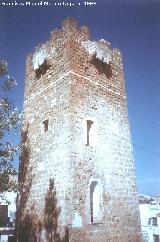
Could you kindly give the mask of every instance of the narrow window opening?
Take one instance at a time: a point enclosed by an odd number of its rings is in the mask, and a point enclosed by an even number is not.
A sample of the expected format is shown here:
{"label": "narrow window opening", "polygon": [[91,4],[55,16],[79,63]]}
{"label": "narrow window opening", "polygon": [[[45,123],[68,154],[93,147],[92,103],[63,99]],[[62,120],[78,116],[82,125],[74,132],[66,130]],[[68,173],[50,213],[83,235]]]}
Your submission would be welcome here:
{"label": "narrow window opening", "polygon": [[44,133],[48,131],[49,125],[49,120],[47,119],[42,122],[43,124],[43,129]]}
{"label": "narrow window opening", "polygon": [[97,185],[97,181],[93,181],[90,186],[90,205],[91,219],[91,223],[95,222],[94,221],[94,199],[93,196],[94,198],[94,193],[96,185]]}
{"label": "narrow window opening", "polygon": [[86,145],[89,146],[90,144],[90,136],[91,128],[94,122],[92,120],[88,120],[86,121],[87,123],[87,140]]}

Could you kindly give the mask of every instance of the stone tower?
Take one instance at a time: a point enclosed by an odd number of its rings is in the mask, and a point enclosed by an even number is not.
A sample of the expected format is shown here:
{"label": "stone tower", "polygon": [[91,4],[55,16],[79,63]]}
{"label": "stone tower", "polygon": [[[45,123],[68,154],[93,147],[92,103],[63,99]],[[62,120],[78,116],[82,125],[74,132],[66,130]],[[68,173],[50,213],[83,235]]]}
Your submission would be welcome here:
{"label": "stone tower", "polygon": [[[50,40],[38,46],[33,54],[29,55],[27,59],[25,91],[23,135],[23,143],[29,147],[30,151],[22,158],[21,165],[20,179],[24,182],[24,188],[20,198],[21,208],[21,224],[28,212],[34,216],[34,220],[41,221],[41,230],[37,234],[39,241],[102,242],[137,242],[141,241],[138,203],[138,199],[135,182],[135,171],[128,120],[123,71],[122,57],[119,50],[111,48],[110,43],[103,39],[96,41],[90,40],[89,30],[85,26],[78,28],[76,19],[69,17],[63,21],[61,29],[56,29],[51,33]],[[51,221],[55,221],[56,225],[52,227],[53,233],[47,229],[45,218],[47,190],[55,196],[54,203],[57,213]],[[52,240],[47,239],[52,235]],[[58,239],[54,240],[55,235]]]}

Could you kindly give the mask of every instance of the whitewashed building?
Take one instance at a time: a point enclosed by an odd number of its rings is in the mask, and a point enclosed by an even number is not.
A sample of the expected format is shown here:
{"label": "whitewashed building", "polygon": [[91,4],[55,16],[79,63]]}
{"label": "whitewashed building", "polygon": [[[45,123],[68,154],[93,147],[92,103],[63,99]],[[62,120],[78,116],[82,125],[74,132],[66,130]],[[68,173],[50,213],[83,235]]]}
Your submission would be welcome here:
{"label": "whitewashed building", "polygon": [[141,225],[143,238],[143,242],[160,242],[160,202],[155,198],[148,196],[141,195],[139,198],[139,205],[140,211]]}
{"label": "whitewashed building", "polygon": [[16,209],[16,195],[18,195],[14,192],[6,192],[5,196],[6,196],[7,201],[9,201],[9,204],[8,204],[4,201],[0,200],[0,242],[11,242],[15,240],[13,240],[14,230],[15,217]]}

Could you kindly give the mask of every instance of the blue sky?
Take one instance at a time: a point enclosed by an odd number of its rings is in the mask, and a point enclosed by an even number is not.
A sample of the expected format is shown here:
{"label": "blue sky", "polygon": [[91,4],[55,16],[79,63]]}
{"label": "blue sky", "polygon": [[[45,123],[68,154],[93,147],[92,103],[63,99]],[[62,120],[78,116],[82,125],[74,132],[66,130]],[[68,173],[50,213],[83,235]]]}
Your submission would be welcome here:
{"label": "blue sky", "polygon": [[50,32],[56,27],[60,27],[62,21],[65,17],[70,16],[76,17],[80,25],[86,25],[90,28],[92,39],[95,40],[103,38],[111,42],[112,46],[120,49],[123,55],[127,97],[128,102],[129,116],[136,167],[136,172],[138,189],[140,193],[151,194],[151,195],[160,194],[160,120],[160,24],[160,2],[152,0],[148,1],[142,0],[111,0],[97,0],[96,6],[84,6],[84,3],[79,7],[43,7],[23,7],[13,6],[4,7],[0,6],[0,58],[7,59],[10,72],[17,80],[19,85],[10,93],[10,97],[15,100],[15,102],[21,109],[23,102],[24,76],[25,74],[25,59],[28,52],[33,51],[36,45],[49,39]]}

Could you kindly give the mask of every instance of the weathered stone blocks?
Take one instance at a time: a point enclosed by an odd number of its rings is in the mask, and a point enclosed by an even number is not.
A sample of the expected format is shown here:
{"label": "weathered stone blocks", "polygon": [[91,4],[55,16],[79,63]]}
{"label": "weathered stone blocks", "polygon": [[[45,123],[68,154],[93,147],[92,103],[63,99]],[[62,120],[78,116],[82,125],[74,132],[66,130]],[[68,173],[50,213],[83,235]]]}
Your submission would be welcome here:
{"label": "weathered stone blocks", "polygon": [[[43,236],[43,241],[50,241],[44,236],[45,224],[45,203],[50,179],[54,179],[54,189],[53,193],[56,197],[56,207],[58,211],[56,219],[56,229],[55,236],[65,237],[65,241],[76,242],[137,242],[141,241],[137,191],[135,183],[135,172],[131,141],[128,121],[126,99],[124,83],[122,57],[119,49],[112,49],[110,43],[104,40],[96,42],[89,39],[89,31],[87,27],[78,28],[78,23],[72,18],[67,18],[63,23],[62,29],[53,31],[49,42],[43,45],[27,58],[25,93],[24,112],[24,132],[28,124],[27,137],[27,144],[31,150],[28,161],[28,166],[32,168],[26,172],[27,177],[32,177],[28,194],[22,214],[24,218],[27,208],[34,207],[34,213],[41,217],[42,231],[39,231],[39,238]],[[42,67],[45,60],[50,65],[37,79],[35,71]],[[44,129],[44,120],[48,120],[48,130]]]}

